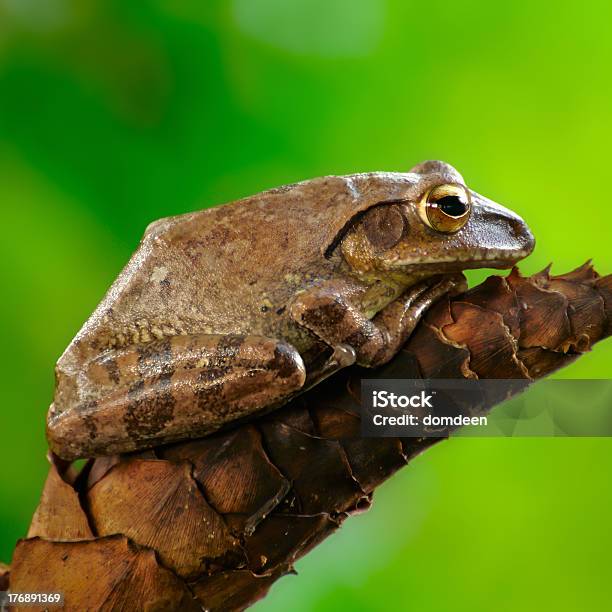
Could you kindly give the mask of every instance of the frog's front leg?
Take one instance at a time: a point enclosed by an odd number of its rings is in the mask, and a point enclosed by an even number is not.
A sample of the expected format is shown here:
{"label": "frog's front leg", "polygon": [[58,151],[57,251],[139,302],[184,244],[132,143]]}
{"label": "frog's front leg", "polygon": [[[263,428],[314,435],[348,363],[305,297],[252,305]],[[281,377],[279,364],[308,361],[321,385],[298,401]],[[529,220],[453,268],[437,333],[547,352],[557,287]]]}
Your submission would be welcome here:
{"label": "frog's front leg", "polygon": [[445,277],[432,283],[428,281],[411,287],[377,314],[371,322],[386,334],[386,341],[381,351],[373,356],[372,362],[366,365],[374,367],[384,364],[394,356],[408,339],[418,323],[428,309],[443,296],[450,293],[459,293],[466,290],[467,286],[463,275],[456,275],[451,277]]}
{"label": "frog's front leg", "polygon": [[291,313],[297,322],[308,329],[332,347],[348,345],[356,351],[358,365],[369,367],[378,367],[391,359],[406,341],[427,309],[444,294],[465,288],[463,275],[457,275],[432,282],[431,280],[420,283],[411,287],[384,308],[372,319],[367,318],[358,308],[344,300],[339,294],[325,286],[315,288],[300,294],[292,306]]}
{"label": "frog's front leg", "polygon": [[146,447],[203,435],[220,428],[224,424],[281,402],[304,385],[306,375],[302,358],[294,347],[286,343],[260,336],[182,335],[107,351],[71,372],[59,371],[54,405],[50,411],[47,430],[51,449],[65,459],[127,452]]}

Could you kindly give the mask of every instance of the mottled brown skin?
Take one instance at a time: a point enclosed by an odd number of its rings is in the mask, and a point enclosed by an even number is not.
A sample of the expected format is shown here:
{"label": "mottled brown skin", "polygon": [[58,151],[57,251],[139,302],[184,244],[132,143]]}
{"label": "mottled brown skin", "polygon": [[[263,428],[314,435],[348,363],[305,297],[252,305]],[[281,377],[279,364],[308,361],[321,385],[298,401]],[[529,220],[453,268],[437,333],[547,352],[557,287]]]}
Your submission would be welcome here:
{"label": "mottled brown skin", "polygon": [[331,373],[354,362],[374,368],[390,359],[405,341],[427,307],[445,293],[462,287],[461,270],[479,267],[509,267],[533,250],[533,237],[519,216],[471,191],[471,211],[465,225],[455,233],[438,232],[425,223],[419,203],[435,185],[465,184],[456,170],[443,162],[424,162],[408,173],[379,172],[319,178],[275,189],[223,206],[156,221],[149,226],[136,253],[58,362],[56,392],[48,417],[48,437],[53,452],[64,458],[120,453],[205,434],[254,413],[277,407]]}

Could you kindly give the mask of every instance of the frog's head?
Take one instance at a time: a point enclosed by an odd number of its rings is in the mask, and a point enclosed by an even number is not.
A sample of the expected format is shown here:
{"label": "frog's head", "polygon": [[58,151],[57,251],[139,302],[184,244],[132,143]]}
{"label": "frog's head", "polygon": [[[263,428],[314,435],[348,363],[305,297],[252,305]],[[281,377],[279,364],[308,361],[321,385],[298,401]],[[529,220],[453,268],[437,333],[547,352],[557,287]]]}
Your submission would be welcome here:
{"label": "frog's head", "polygon": [[467,187],[461,175],[451,165],[437,161],[427,161],[413,168],[404,183],[405,187],[400,197],[371,206],[357,218],[342,239],[340,247],[345,260],[356,272],[377,274],[396,273],[423,276],[452,273],[471,268],[509,268],[532,252],[535,239],[523,219],[510,210],[478,194]]}

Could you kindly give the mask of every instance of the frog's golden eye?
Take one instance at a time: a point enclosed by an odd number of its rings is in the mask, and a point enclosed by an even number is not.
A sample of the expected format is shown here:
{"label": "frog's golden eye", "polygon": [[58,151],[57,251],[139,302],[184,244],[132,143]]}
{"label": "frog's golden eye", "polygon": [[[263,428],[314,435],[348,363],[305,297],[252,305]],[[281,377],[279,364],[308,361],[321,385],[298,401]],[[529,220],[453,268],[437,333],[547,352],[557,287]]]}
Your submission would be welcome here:
{"label": "frog's golden eye", "polygon": [[471,197],[469,191],[461,184],[442,184],[434,187],[424,194],[419,206],[419,214],[424,223],[436,231],[447,233],[454,233],[461,229],[468,221],[471,210]]}

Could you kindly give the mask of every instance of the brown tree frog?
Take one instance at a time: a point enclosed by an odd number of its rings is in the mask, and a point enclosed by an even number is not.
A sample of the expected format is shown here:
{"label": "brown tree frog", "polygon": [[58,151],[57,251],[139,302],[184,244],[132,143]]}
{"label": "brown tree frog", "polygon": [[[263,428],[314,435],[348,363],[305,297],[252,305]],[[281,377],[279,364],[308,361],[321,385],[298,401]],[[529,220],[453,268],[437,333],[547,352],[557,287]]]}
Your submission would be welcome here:
{"label": "brown tree frog", "polygon": [[399,350],[426,309],[443,294],[464,289],[463,269],[483,267],[508,268],[532,251],[535,240],[521,217],[469,189],[459,173],[446,163],[429,160],[404,173],[377,172],[319,178],[281,187],[226,205],[156,221],[149,226],[135,254],[57,363],[55,396],[48,415],[48,437],[52,451],[64,458],[121,453],[206,434],[231,422],[279,406],[337,370],[355,362],[368,368],[384,364]]}

